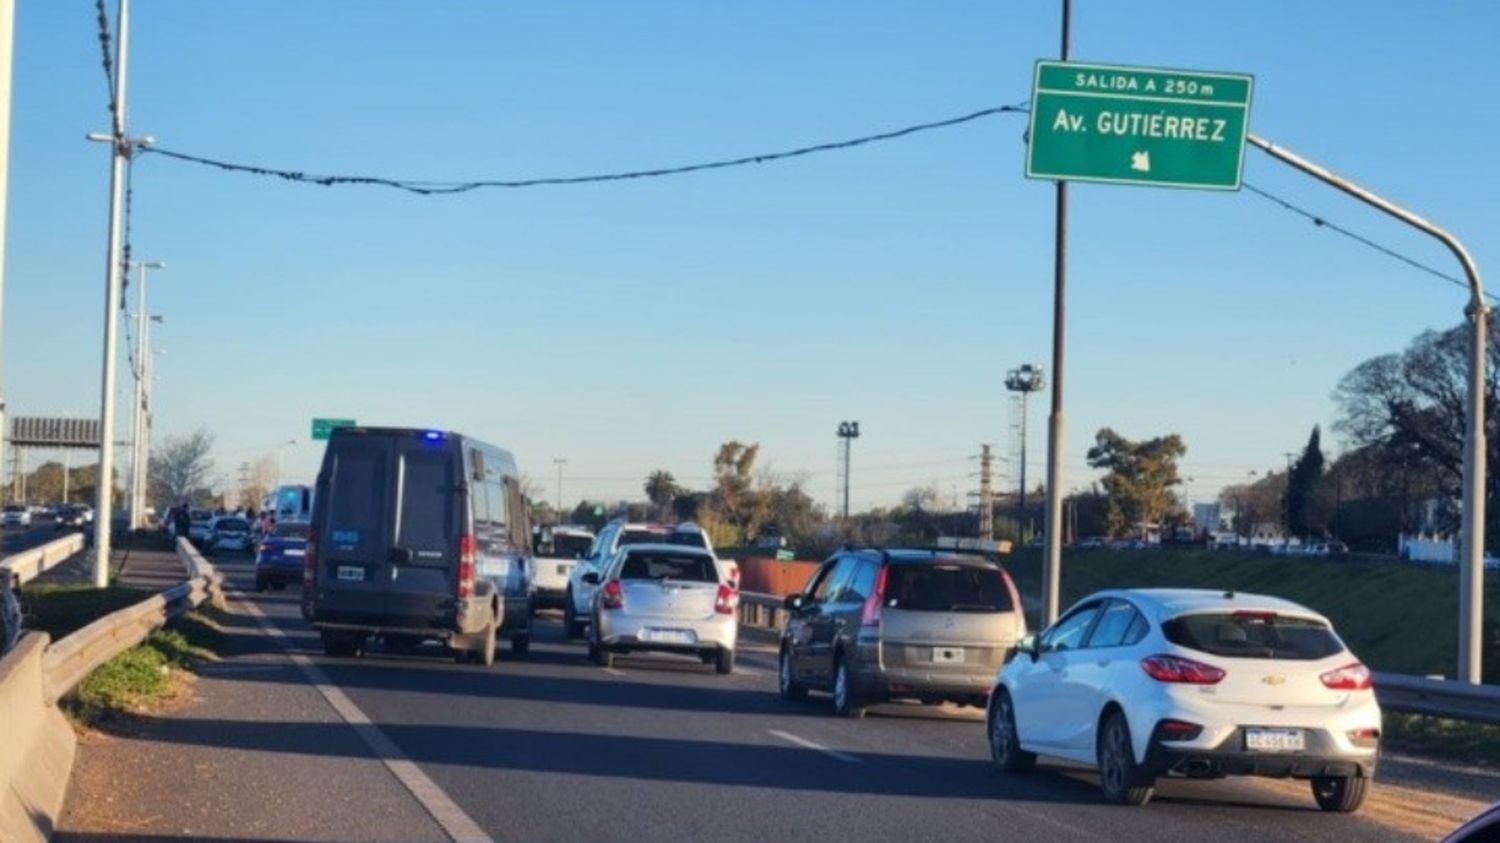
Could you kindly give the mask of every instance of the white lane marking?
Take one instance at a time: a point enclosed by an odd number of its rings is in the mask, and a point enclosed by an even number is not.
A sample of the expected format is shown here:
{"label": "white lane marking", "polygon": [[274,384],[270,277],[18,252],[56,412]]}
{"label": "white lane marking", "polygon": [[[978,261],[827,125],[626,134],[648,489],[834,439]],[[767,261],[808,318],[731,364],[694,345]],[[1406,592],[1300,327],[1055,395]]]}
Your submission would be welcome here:
{"label": "white lane marking", "polygon": [[611,675],[621,677],[625,676],[624,672],[612,667],[602,668],[602,671]]}
{"label": "white lane marking", "polygon": [[769,734],[796,745],[822,753],[843,762],[855,764],[861,763],[861,759],[853,755],[829,748],[787,732],[779,730],[769,730]]}
{"label": "white lane marking", "polygon": [[432,817],[455,843],[493,843],[493,839],[387,737],[349,697],[329,679],[325,673],[305,655],[290,650],[290,637],[241,592],[236,589],[229,589],[229,594],[254,617],[263,630],[281,646],[290,660],[300,668],[320,694]]}

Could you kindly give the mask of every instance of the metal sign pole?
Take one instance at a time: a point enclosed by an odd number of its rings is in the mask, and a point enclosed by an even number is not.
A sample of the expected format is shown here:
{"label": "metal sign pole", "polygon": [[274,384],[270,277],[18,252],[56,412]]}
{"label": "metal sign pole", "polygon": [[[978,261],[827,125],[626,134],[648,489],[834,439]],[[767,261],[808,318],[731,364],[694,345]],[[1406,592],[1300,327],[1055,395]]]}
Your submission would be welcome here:
{"label": "metal sign pole", "polygon": [[[1065,424],[1063,409],[1066,254],[1067,182],[1059,179],[1056,186],[1055,255],[1051,410],[1049,415],[1046,481],[1045,556],[1043,582],[1043,625],[1049,625],[1056,620],[1059,613],[1062,534],[1061,527],[1062,497],[1062,461]],[[1071,0],[1063,0],[1062,14],[1061,59],[1067,62],[1070,52]]]}
{"label": "metal sign pole", "polygon": [[1485,420],[1487,323],[1490,309],[1485,301],[1482,281],[1477,266],[1463,244],[1448,231],[1376,194],[1259,136],[1248,134],[1247,141],[1276,158],[1438,239],[1460,260],[1472,293],[1465,314],[1471,325],[1469,382],[1464,450],[1459,597],[1458,679],[1472,683],[1482,682],[1484,549],[1487,457]]}

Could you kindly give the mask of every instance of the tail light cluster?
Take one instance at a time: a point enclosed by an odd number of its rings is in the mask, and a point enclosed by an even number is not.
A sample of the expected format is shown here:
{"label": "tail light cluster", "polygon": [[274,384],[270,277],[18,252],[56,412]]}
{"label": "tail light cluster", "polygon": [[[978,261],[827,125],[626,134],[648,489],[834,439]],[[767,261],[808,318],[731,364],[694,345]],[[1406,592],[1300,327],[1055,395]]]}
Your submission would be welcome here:
{"label": "tail light cluster", "polygon": [[1354,662],[1331,671],[1321,674],[1320,679],[1324,686],[1332,690],[1342,690],[1349,691],[1370,689],[1373,685],[1373,677],[1368,668],[1359,662]]}
{"label": "tail light cluster", "polygon": [[1191,741],[1199,737],[1203,730],[1201,725],[1186,721],[1171,719],[1166,719],[1159,722],[1157,726],[1157,734],[1162,741]]}
{"label": "tail light cluster", "polygon": [[862,609],[861,626],[879,626],[881,618],[881,609],[887,585],[889,568],[883,565],[879,571],[872,593],[867,597]]}
{"label": "tail light cluster", "polygon": [[1372,747],[1378,744],[1380,736],[1380,730],[1373,728],[1365,728],[1347,731],[1347,735],[1350,742],[1357,746],[1364,747]]}
{"label": "tail light cluster", "polygon": [[716,613],[723,614],[734,614],[739,602],[739,596],[737,591],[725,584],[720,584],[718,588],[714,608]]}
{"label": "tail light cluster", "polygon": [[608,610],[618,610],[623,608],[624,604],[623,590],[619,580],[615,579],[609,581],[602,586],[599,599],[601,608]]}
{"label": "tail light cluster", "polygon": [[309,528],[305,547],[303,569],[303,585],[305,589],[314,589],[316,584],[318,545],[319,536],[317,528]]}
{"label": "tail light cluster", "polygon": [[476,576],[476,567],[477,545],[475,538],[471,533],[460,536],[459,549],[459,559],[457,583],[457,598],[466,599],[473,596]]}
{"label": "tail light cluster", "polygon": [[1227,675],[1225,671],[1217,667],[1181,657],[1163,654],[1151,656],[1141,660],[1141,667],[1152,678],[1160,682],[1202,685],[1214,685],[1223,680]]}

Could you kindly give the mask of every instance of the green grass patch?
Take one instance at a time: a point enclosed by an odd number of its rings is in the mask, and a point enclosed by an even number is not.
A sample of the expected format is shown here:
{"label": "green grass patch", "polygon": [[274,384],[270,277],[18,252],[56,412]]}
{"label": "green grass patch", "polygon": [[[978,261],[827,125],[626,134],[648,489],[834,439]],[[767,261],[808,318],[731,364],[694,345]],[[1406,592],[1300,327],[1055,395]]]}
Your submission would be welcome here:
{"label": "green grass patch", "polygon": [[223,640],[222,623],[223,613],[207,604],[174,621],[173,627],[154,631],[139,645],[123,652],[90,673],[64,702],[66,709],[77,720],[87,725],[96,725],[129,713],[150,710],[176,694],[182,680],[182,673],[200,662],[218,660],[217,651]]}
{"label": "green grass patch", "polygon": [[95,588],[90,584],[48,584],[28,584],[21,591],[21,604],[25,628],[47,632],[55,641],[106,615],[149,598],[153,592],[112,585],[102,589]]}
{"label": "green grass patch", "polygon": [[1500,726],[1387,711],[1384,715],[1384,746],[1394,750],[1490,765],[1500,765]]}
{"label": "green grass patch", "polygon": [[[1247,551],[1162,548],[1147,550],[1080,549],[1064,552],[1062,579],[1062,606],[1104,588],[1180,587],[1222,589],[1273,595],[1301,603],[1329,617],[1350,648],[1373,669],[1397,673],[1455,675],[1457,640],[1457,571],[1423,567],[1395,561],[1337,560],[1277,556]],[[1488,571],[1486,585],[1486,675],[1489,682],[1500,681],[1500,576]],[[1022,547],[1005,560],[1024,596],[1041,598],[1041,550]],[[1028,613],[1028,621],[1037,621],[1035,613]]]}

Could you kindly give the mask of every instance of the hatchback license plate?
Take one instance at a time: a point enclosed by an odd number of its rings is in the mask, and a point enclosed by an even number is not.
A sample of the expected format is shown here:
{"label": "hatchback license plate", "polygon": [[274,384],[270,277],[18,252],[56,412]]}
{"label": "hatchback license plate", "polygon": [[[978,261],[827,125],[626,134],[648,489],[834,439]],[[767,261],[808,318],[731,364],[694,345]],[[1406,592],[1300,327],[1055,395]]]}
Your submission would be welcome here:
{"label": "hatchback license plate", "polygon": [[338,566],[337,571],[337,578],[342,581],[363,581],[365,578],[365,571],[363,567],[355,566]]}
{"label": "hatchback license plate", "polygon": [[643,638],[647,641],[655,643],[690,644],[697,639],[691,631],[674,629],[648,629],[643,631]]}
{"label": "hatchback license plate", "polygon": [[1305,732],[1299,729],[1248,728],[1245,733],[1245,748],[1250,751],[1299,752],[1306,749]]}
{"label": "hatchback license plate", "polygon": [[932,662],[937,663],[950,664],[957,663],[961,663],[965,661],[965,651],[963,648],[951,647],[933,647]]}

